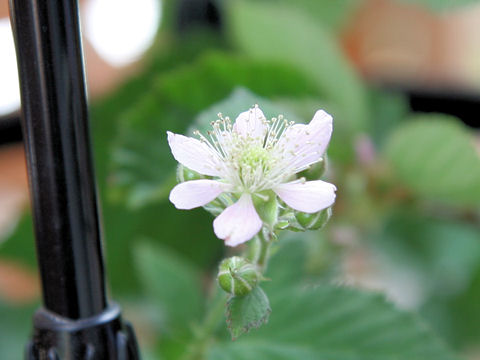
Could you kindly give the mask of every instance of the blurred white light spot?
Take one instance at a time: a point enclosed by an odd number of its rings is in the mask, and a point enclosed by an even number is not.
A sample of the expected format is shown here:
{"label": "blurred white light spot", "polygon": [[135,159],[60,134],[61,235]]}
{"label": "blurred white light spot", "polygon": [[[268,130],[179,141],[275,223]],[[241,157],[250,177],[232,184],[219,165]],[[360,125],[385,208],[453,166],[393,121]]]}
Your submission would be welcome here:
{"label": "blurred white light spot", "polygon": [[8,18],[0,19],[0,99],[0,116],[10,113],[16,110],[20,107],[20,95],[18,75],[14,42],[9,20]]}
{"label": "blurred white light spot", "polygon": [[117,66],[121,66],[138,60],[147,49],[151,46],[159,26],[161,11],[160,0],[90,0],[86,3],[85,14],[85,33],[88,39],[101,57],[112,65]]}

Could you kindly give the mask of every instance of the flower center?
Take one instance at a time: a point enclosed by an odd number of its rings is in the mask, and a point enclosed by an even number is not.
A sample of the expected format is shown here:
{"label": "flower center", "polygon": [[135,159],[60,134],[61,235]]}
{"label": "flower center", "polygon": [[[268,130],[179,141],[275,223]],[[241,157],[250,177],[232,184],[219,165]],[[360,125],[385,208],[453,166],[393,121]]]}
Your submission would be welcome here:
{"label": "flower center", "polygon": [[294,121],[287,121],[282,115],[265,122],[265,136],[263,140],[248,135],[244,136],[235,131],[230,119],[218,113],[219,119],[211,123],[213,129],[207,133],[207,137],[201,134],[198,130],[194,132],[210,149],[221,161],[217,169],[222,173],[222,178],[234,186],[239,192],[246,191],[252,193],[269,189],[280,183],[293,174],[283,156],[284,149],[277,144],[283,139],[288,130],[294,125]]}
{"label": "flower center", "polygon": [[260,144],[251,144],[251,143],[240,149],[236,157],[236,163],[239,176],[244,188],[254,192],[265,179],[268,172],[271,169],[274,162],[271,152],[266,149]]}
{"label": "flower center", "polygon": [[264,168],[269,166],[269,161],[271,158],[271,156],[266,149],[261,146],[249,146],[243,150],[240,156],[239,163],[239,168],[255,168],[260,167]]}

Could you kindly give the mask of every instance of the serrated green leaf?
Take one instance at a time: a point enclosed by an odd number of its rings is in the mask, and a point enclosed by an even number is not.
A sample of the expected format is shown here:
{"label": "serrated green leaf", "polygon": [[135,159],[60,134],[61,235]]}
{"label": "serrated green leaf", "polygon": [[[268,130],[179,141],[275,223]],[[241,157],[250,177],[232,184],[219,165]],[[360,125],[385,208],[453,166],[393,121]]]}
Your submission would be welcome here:
{"label": "serrated green leaf", "polygon": [[473,137],[458,119],[444,115],[417,115],[394,132],[386,145],[386,154],[396,175],[414,192],[419,195],[427,198],[461,204],[480,204],[480,156],[474,145]]}
{"label": "serrated green leaf", "polygon": [[253,328],[258,328],[268,321],[271,310],[268,298],[260,286],[256,286],[250,293],[242,297],[234,296],[228,300],[226,308],[226,314],[227,324],[233,340],[237,339],[241,335],[248,332]]}
{"label": "serrated green leaf", "polygon": [[254,59],[267,60],[290,64],[305,72],[315,82],[323,99],[343,110],[344,118],[336,117],[336,129],[340,132],[348,133],[365,129],[368,117],[364,89],[360,81],[338,47],[334,39],[316,18],[305,13],[293,6],[274,2],[235,1],[231,3],[228,13],[228,23],[234,43],[238,45],[246,54]]}
{"label": "serrated green leaf", "polygon": [[381,295],[348,288],[325,285],[312,286],[306,275],[306,269],[299,266],[286,266],[286,264],[305,264],[305,257],[309,241],[294,236],[282,240],[284,245],[272,256],[266,276],[273,280],[264,283],[263,287],[268,295],[273,311],[267,324],[233,342],[226,336],[218,341],[207,354],[207,359],[212,360],[228,359],[233,360],[261,359],[278,360],[304,359],[319,360],[458,360],[455,356],[445,345],[417,316],[397,309]]}
{"label": "serrated green leaf", "polygon": [[201,291],[199,273],[190,263],[168,249],[146,243],[142,243],[135,250],[135,260],[145,291],[151,296],[151,300],[162,310],[165,320],[167,329],[176,331],[188,329],[191,323],[200,316],[203,304],[203,296]]}
{"label": "serrated green leaf", "polygon": [[314,288],[306,288],[297,286],[289,287],[271,297],[271,304],[274,311],[269,322],[257,331],[244,336],[234,343],[226,342],[216,344],[207,356],[211,360],[230,359],[235,360],[255,358],[274,360],[283,359],[348,360],[452,360],[457,359],[436,336],[415,316],[396,309],[381,296],[352,289],[324,285]]}

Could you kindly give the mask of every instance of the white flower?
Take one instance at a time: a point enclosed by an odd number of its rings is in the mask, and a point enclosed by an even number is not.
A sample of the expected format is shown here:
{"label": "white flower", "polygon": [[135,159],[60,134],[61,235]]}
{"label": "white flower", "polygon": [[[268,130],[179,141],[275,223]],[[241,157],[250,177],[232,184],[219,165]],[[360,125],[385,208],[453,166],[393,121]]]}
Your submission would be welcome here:
{"label": "white flower", "polygon": [[206,205],[223,193],[234,193],[239,200],[226,208],[213,222],[214,230],[217,237],[224,239],[226,245],[235,246],[249,240],[257,234],[262,227],[262,221],[253,204],[252,196],[266,190],[272,190],[290,207],[301,212],[315,213],[334,204],[336,187],[332,184],[320,180],[310,181],[294,178],[296,174],[321,160],[331,137],[332,129],[332,117],[323,110],[317,111],[309,125],[289,123],[281,116],[267,121],[260,107],[256,106],[240,114],[232,125],[228,117],[224,119],[219,113],[219,120],[212,122],[213,131],[208,133],[208,138],[196,131],[197,139],[167,132],[169,145],[176,160],[186,167],[213,179],[190,180],[179,184],[172,189],[169,199],[179,209],[190,209]]}

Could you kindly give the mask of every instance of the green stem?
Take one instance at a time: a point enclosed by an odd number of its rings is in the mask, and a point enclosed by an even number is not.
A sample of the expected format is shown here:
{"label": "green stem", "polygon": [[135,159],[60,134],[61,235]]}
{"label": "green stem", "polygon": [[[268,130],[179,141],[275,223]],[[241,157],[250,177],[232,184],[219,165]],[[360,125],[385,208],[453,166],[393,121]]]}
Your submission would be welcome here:
{"label": "green stem", "polygon": [[205,358],[205,354],[209,347],[212,336],[221,322],[225,311],[225,304],[228,296],[216,286],[215,294],[212,300],[212,302],[206,314],[200,327],[195,329],[193,340],[181,360],[202,360]]}
{"label": "green stem", "polygon": [[262,230],[258,235],[258,237],[260,241],[259,251],[257,259],[257,265],[259,269],[262,273],[266,270],[266,267],[268,262],[269,254],[269,250],[272,238],[272,236],[270,232],[268,233],[267,238],[264,234]]}

